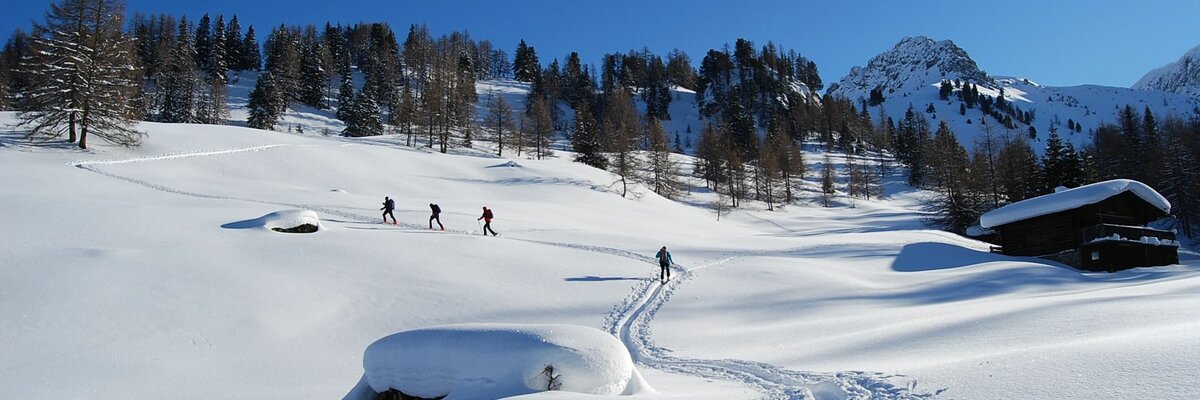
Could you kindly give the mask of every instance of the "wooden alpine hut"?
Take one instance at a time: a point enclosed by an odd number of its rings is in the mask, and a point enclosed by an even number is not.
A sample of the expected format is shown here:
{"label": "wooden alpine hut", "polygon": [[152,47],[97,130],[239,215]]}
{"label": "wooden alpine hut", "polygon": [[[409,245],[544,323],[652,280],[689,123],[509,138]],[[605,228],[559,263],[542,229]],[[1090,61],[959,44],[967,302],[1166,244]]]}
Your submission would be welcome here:
{"label": "wooden alpine hut", "polygon": [[1010,204],[982,215],[980,219],[980,226],[996,232],[1000,246],[996,250],[1006,255],[1050,258],[1086,270],[1111,272],[1136,267],[1178,264],[1178,245],[1175,232],[1150,228],[1145,225],[1166,216],[1170,213],[1170,203],[1155,190],[1137,180],[1117,179],[1068,189],[1060,187],[1053,193]]}

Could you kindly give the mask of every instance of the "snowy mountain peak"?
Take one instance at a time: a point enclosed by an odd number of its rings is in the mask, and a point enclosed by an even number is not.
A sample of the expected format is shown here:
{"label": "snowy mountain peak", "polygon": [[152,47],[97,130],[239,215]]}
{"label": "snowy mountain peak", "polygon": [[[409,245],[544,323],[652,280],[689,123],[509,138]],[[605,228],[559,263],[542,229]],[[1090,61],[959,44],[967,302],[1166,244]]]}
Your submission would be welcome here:
{"label": "snowy mountain peak", "polygon": [[1134,89],[1141,90],[1158,90],[1196,97],[1200,97],[1200,46],[1196,46],[1186,53],[1177,61],[1152,70],[1145,75],[1131,87]]}
{"label": "snowy mountain peak", "polygon": [[864,95],[875,88],[881,88],[886,95],[902,92],[911,92],[946,79],[958,79],[979,84],[991,83],[991,79],[963,49],[950,40],[936,41],[926,36],[904,37],[891,49],[880,54],[871,59],[866,67],[853,67],[848,75],[828,89],[827,95],[840,95],[853,99]]}

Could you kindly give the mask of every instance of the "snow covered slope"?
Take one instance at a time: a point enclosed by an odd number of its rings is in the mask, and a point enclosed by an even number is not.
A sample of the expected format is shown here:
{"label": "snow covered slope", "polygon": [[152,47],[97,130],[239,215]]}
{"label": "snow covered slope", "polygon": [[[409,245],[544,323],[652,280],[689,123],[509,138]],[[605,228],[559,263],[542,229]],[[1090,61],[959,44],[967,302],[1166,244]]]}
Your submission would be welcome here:
{"label": "snow covered slope", "polygon": [[[403,137],[340,138],[222,126],[142,123],[149,136],[142,147],[129,149],[99,144],[87,151],[56,145],[30,146],[9,131],[0,137],[0,210],[6,228],[0,231],[0,387],[5,397],[115,399],[340,398],[354,389],[366,370],[363,355],[370,344],[395,333],[453,324],[550,324],[597,328],[621,341],[650,388],[632,398],[742,399],[757,398],[822,399],[991,398],[1196,398],[1199,394],[1200,348],[1194,347],[1200,322],[1200,259],[1183,253],[1184,265],[1101,274],[1082,273],[1050,262],[989,254],[986,244],[920,228],[919,192],[890,179],[884,201],[842,201],[832,209],[804,203],[769,212],[754,201],[718,222],[709,208],[712,194],[700,189],[678,203],[637,188],[628,199],[616,193],[613,175],[569,161],[569,154],[547,160],[495,157],[486,149],[441,153],[402,145]],[[322,229],[313,234],[287,234],[264,229],[287,217],[312,216],[296,209],[315,212]],[[660,284],[652,255],[665,244],[678,262],[670,282]],[[484,204],[495,210],[499,237],[481,237],[477,219]],[[396,199],[399,225],[380,224],[380,205],[385,195]],[[439,203],[447,232],[428,229],[429,203]],[[598,398],[556,391],[522,398]],[[320,131],[320,113],[294,112]],[[495,397],[504,392],[473,386],[477,396]],[[15,122],[12,113],[0,113],[0,128]]]}
{"label": "snow covered slope", "polygon": [[1145,75],[1131,87],[1137,90],[1162,91],[1195,97],[1200,97],[1200,46],[1197,46],[1186,53],[1177,61],[1152,70]]}
{"label": "snow covered slope", "polygon": [[[1139,112],[1148,107],[1161,118],[1167,115],[1190,116],[1200,104],[1200,98],[1173,93],[1091,85],[1060,87],[1043,86],[1028,78],[989,75],[979,68],[966,52],[948,40],[936,41],[927,37],[905,37],[895,47],[876,56],[864,67],[855,67],[827,91],[826,95],[841,96],[857,101],[867,101],[873,88],[881,88],[886,100],[871,112],[876,119],[885,115],[899,121],[909,106],[929,119],[932,131],[940,121],[946,121],[969,150],[983,131],[981,121],[986,120],[994,136],[1027,137],[1029,125],[1037,129],[1037,138],[1033,146],[1040,154],[1044,149],[1044,141],[1053,127],[1064,139],[1078,147],[1090,141],[1088,131],[1106,123],[1115,123],[1118,109],[1130,104]],[[1009,130],[990,117],[985,117],[978,107],[967,109],[965,115],[961,115],[957,91],[947,100],[939,99],[939,87],[941,80],[957,80],[976,84],[981,95],[999,97],[1002,89],[1004,98],[1017,109],[1034,114],[1030,125],[1015,121],[1014,129]],[[1083,125],[1078,133],[1068,130],[1068,121]],[[929,105],[933,105],[934,113],[926,112]]]}

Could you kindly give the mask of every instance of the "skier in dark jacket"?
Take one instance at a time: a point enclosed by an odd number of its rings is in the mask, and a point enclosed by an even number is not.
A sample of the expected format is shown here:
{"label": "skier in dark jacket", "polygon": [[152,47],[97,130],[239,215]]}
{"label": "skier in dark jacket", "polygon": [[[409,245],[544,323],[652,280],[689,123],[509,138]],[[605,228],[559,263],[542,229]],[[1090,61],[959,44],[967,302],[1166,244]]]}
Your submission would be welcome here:
{"label": "skier in dark jacket", "polygon": [[432,223],[436,220],[440,228],[440,230],[445,231],[444,227],[440,221],[440,216],[441,210],[439,206],[434,203],[430,203],[429,205],[431,209],[431,215],[429,221],[429,226],[432,231]]}
{"label": "skier in dark jacket", "polygon": [[393,213],[395,206],[394,200],[390,199],[389,197],[385,196],[385,200],[382,206],[384,223],[387,223],[387,217],[391,216],[392,220],[392,224],[397,224],[396,218]]}
{"label": "skier in dark jacket", "polygon": [[659,260],[660,270],[660,280],[665,282],[670,279],[670,266],[673,262],[671,255],[664,245],[655,256]]}
{"label": "skier in dark jacket", "polygon": [[490,223],[494,216],[492,210],[484,206],[483,209],[483,213],[481,217],[476,220],[484,220],[483,233],[486,236],[489,231],[491,232],[493,236],[497,236],[497,233],[490,227]]}

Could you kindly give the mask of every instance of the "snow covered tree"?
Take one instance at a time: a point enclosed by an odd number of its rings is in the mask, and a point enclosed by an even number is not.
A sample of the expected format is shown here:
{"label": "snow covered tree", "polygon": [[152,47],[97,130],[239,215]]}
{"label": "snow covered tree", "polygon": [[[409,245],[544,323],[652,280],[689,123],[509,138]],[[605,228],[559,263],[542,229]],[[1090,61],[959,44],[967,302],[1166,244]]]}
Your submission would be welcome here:
{"label": "snow covered tree", "polygon": [[341,77],[341,83],[339,88],[338,101],[338,107],[335,114],[335,117],[340,120],[345,121],[350,118],[351,110],[354,99],[354,95],[355,91],[352,79],[348,71]]}
{"label": "snow covered tree", "polygon": [[382,134],[383,127],[380,118],[380,110],[378,105],[372,97],[365,92],[361,92],[356,97],[350,112],[351,118],[346,122],[346,126],[343,132],[343,136],[354,137],[373,136]]}
{"label": "snow covered tree", "polygon": [[296,30],[284,26],[280,26],[271,32],[266,41],[266,60],[265,67],[272,75],[274,83],[282,98],[288,102],[300,100],[300,67],[299,34]]}
{"label": "snow covered tree", "polygon": [[86,149],[88,133],[114,144],[129,146],[138,145],[144,134],[131,128],[132,119],[138,114],[129,101],[138,89],[133,39],[122,31],[124,3],[117,0],[63,0],[51,4],[44,24],[35,25],[30,57],[22,66],[23,75],[30,79],[24,96],[27,102],[21,115],[21,125],[30,129],[26,137],[60,137],[65,133],[81,148]]}

